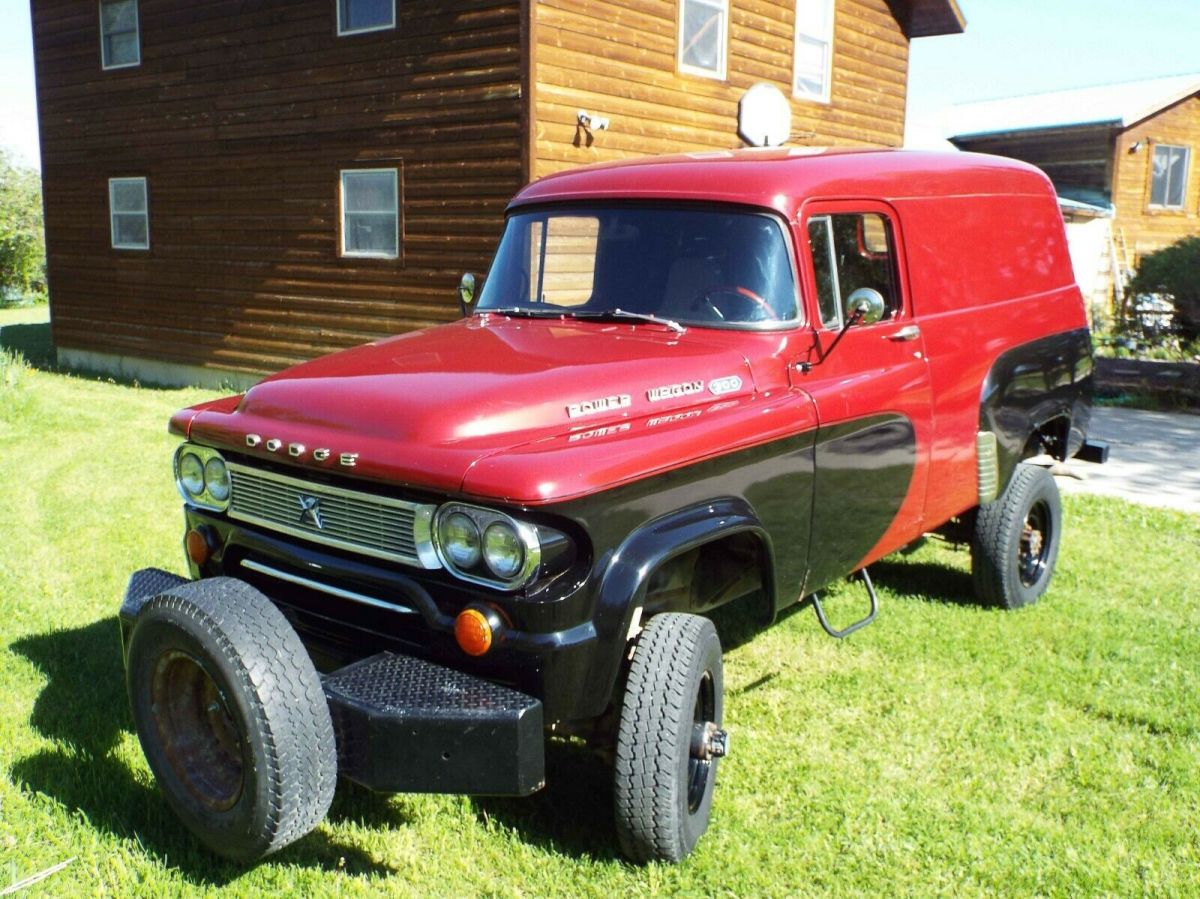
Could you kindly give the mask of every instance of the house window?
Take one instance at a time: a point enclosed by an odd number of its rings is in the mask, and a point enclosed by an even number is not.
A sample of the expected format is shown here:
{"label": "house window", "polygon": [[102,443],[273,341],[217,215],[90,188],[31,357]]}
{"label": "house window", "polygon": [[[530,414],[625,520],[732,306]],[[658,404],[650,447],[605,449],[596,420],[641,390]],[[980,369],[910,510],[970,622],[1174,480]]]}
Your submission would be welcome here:
{"label": "house window", "polygon": [[702,76],[723,79],[726,75],[726,56],[728,21],[728,0],[682,0],[679,29],[678,63],[681,71]]}
{"label": "house window", "polygon": [[147,180],[143,177],[109,179],[109,192],[111,247],[118,249],[144,250],[149,248],[148,219]]}
{"label": "house window", "polygon": [[343,170],[341,174],[342,256],[388,258],[397,258],[399,246],[398,181],[397,169],[386,169]]}
{"label": "house window", "polygon": [[1179,209],[1184,207],[1190,160],[1190,148],[1160,144],[1154,146],[1150,202],[1151,206]]}
{"label": "house window", "polygon": [[395,0],[337,0],[338,35],[346,35],[395,28]]}
{"label": "house window", "polygon": [[834,0],[797,0],[796,11],[796,26],[794,54],[793,91],[794,97],[828,103],[830,98],[834,11]]}
{"label": "house window", "polygon": [[101,0],[99,5],[102,60],[102,68],[112,69],[140,65],[140,44],[137,0]]}

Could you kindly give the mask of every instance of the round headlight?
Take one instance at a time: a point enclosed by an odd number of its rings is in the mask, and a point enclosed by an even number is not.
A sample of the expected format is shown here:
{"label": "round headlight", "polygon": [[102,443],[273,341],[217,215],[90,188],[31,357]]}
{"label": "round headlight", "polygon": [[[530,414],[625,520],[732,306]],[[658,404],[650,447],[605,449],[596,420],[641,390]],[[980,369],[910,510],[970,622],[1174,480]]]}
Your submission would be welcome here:
{"label": "round headlight", "polygon": [[439,539],[443,551],[450,562],[460,569],[470,569],[479,563],[481,552],[479,531],[474,521],[463,512],[455,512],[442,519],[439,528]]}
{"label": "round headlight", "polygon": [[515,577],[523,568],[525,560],[525,550],[522,541],[512,526],[505,522],[497,521],[488,526],[484,532],[483,547],[484,558],[491,571],[499,577],[509,579]]}
{"label": "round headlight", "polygon": [[187,452],[182,454],[179,460],[179,481],[187,493],[192,496],[198,496],[203,493],[205,484],[204,467],[199,457],[195,453]]}
{"label": "round headlight", "polygon": [[231,487],[230,475],[223,459],[215,456],[208,460],[204,468],[204,477],[205,485],[212,499],[219,503],[224,503],[229,499]]}

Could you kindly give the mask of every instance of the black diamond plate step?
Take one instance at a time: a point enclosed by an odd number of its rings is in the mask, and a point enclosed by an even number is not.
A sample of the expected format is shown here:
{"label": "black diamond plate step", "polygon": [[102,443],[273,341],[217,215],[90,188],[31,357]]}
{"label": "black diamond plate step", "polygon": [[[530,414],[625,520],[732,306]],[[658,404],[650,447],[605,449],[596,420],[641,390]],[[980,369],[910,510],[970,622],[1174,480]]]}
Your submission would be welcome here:
{"label": "black diamond plate step", "polygon": [[327,675],[323,681],[338,741],[339,773],[372,789],[389,792],[438,792],[526,796],[545,784],[541,701],[525,694],[437,664],[402,655],[381,653]]}

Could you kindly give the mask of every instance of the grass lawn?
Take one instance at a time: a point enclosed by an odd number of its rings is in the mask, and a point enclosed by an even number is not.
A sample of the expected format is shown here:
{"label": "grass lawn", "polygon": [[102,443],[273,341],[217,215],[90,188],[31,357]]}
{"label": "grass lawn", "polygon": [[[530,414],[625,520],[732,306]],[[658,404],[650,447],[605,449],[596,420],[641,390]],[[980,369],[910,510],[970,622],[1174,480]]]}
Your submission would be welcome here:
{"label": "grass lawn", "polygon": [[[1067,530],[1055,585],[1039,606],[1008,614],[971,607],[966,553],[932,541],[913,555],[875,566],[883,606],[878,622],[844,642],[830,640],[805,608],[727,653],[727,720],[733,753],[722,767],[711,829],[694,856],[678,867],[626,865],[617,854],[605,769],[589,756],[565,750],[551,755],[549,789],[527,801],[431,796],[381,797],[342,785],[326,824],[262,865],[243,871],[202,852],[165,806],[130,728],[115,615],[129,571],[151,564],[181,571],[179,500],[170,479],[166,417],[178,407],[212,395],[196,390],[150,390],[0,364],[0,879],[0,889],[70,859],[70,863],[21,895],[180,895],[220,889],[242,894],[462,896],[806,895],[1195,896],[1200,885],[1200,518],[1088,497],[1066,498]],[[849,586],[828,602],[835,620],[848,621],[865,600]]]}

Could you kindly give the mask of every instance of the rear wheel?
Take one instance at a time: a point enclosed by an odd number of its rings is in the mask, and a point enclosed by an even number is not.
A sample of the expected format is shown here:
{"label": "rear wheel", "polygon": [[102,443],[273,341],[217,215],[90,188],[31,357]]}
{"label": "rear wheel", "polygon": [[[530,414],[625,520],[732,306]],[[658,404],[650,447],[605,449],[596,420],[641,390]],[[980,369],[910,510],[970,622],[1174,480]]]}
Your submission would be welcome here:
{"label": "rear wheel", "polygon": [[238,861],[251,861],[277,850],[310,831],[326,814],[336,786],[337,762],[332,724],[319,678],[295,631],[270,601],[251,586],[227,577],[188,583],[150,599],[140,611],[128,646],[127,685],[135,723],[146,757],[169,804],[194,834],[217,853]]}
{"label": "rear wheel", "polygon": [[977,597],[982,603],[1012,609],[1033,603],[1045,592],[1052,577],[1061,538],[1062,523],[1061,500],[1053,477],[1046,469],[1026,463],[1018,465],[1004,493],[991,503],[980,507],[977,513],[971,547],[974,586]]}
{"label": "rear wheel", "polygon": [[719,758],[726,753],[726,734],[721,728],[723,708],[722,656],[719,638],[711,621],[696,615],[669,613],[652,617],[638,638],[627,679],[617,736],[614,797],[617,832],[622,850],[633,861],[678,861],[690,853],[708,826]]}

